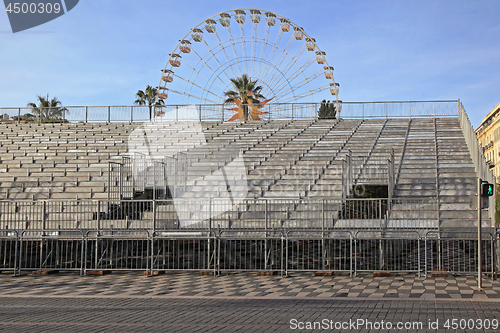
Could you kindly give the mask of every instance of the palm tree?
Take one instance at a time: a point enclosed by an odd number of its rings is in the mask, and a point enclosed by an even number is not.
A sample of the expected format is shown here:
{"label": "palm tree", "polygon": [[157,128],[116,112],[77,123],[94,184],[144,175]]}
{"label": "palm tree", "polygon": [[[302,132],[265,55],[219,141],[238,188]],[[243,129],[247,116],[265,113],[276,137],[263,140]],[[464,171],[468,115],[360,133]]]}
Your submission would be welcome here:
{"label": "palm tree", "polygon": [[149,107],[149,117],[151,121],[152,119],[152,113],[153,105],[157,106],[160,105],[164,105],[164,101],[162,99],[158,99],[158,90],[149,85],[148,84],[145,90],[146,91],[139,90],[136,94],[136,98],[137,98],[134,104],[141,105],[146,105],[146,103]]}
{"label": "palm tree", "polygon": [[232,85],[234,89],[223,93],[228,97],[224,103],[235,103],[239,106],[241,105],[243,108],[243,117],[245,121],[249,119],[248,104],[259,104],[260,100],[264,100],[266,98],[259,92],[262,90],[262,86],[257,86],[257,80],[252,81],[247,74],[243,74],[241,77],[235,78],[230,79]]}
{"label": "palm tree", "polygon": [[31,108],[33,113],[39,118],[41,122],[59,122],[63,121],[65,114],[69,112],[67,108],[63,107],[61,102],[55,97],[51,99],[49,98],[49,94],[45,97],[40,95],[36,98],[38,98],[38,106],[34,103],[28,103],[27,106]]}

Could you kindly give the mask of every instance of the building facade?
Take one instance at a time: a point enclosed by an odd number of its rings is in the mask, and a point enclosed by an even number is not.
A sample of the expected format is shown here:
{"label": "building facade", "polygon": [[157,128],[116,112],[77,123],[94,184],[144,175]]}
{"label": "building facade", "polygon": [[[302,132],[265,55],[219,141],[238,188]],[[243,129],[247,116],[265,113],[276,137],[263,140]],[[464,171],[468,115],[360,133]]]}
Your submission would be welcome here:
{"label": "building facade", "polygon": [[500,175],[500,103],[493,108],[493,109],[483,120],[480,126],[475,131],[487,161],[494,175],[497,179]]}

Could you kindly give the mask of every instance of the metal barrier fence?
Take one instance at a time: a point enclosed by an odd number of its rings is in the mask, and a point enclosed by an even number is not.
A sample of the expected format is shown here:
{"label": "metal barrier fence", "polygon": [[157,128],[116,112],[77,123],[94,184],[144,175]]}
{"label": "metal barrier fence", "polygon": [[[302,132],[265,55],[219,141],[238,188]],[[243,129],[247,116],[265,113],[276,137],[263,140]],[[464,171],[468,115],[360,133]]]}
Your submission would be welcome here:
{"label": "metal barrier fence", "polygon": [[281,231],[274,232],[263,230],[250,231],[244,230],[242,231],[221,231],[218,238],[218,246],[217,265],[219,271],[280,271],[283,275],[284,267],[284,251],[285,241]]}
{"label": "metal barrier fence", "polygon": [[[1,271],[11,271],[18,274],[24,271],[75,271],[83,275],[91,271],[143,271],[150,276],[160,271],[211,271],[213,275],[231,271],[273,271],[285,276],[291,272],[317,271],[330,272],[344,272],[353,275],[363,272],[379,271],[413,273],[424,276],[436,271],[462,275],[477,274],[477,235],[472,232],[462,232],[455,234],[431,231],[424,236],[412,231],[404,233],[398,230],[374,231],[342,231],[273,229],[267,230],[162,231],[151,233],[147,230],[111,231],[90,230],[86,232],[80,231],[38,230],[25,231],[20,234],[14,231],[4,231],[0,236],[0,255]],[[493,232],[483,234],[482,251],[483,272],[494,276],[498,271],[499,235]]]}
{"label": "metal barrier fence", "polygon": [[[477,233],[471,232],[440,233],[433,231],[428,231],[425,236],[425,271],[429,272],[434,271],[443,271],[458,274],[477,273],[478,265],[478,240]],[[498,235],[496,237],[494,232],[483,232],[482,237],[482,247],[481,260],[483,272],[493,273],[498,272],[498,266],[495,259],[498,255],[498,249],[497,245]]]}
{"label": "metal barrier fence", "polygon": [[109,271],[117,271],[124,270],[131,271],[136,270],[145,271],[149,271],[150,255],[150,239],[148,230],[122,231],[89,231],[86,233],[85,262],[83,269],[84,275],[88,270]]}
{"label": "metal barrier fence", "polygon": [[353,240],[352,233],[348,231],[326,232],[319,230],[305,232],[299,231],[288,231],[286,234],[286,252],[285,256],[286,260],[286,273],[293,271],[327,271],[348,272],[353,273]]}
{"label": "metal barrier fence", "polygon": [[19,271],[26,270],[53,270],[78,271],[83,275],[84,259],[84,250],[86,246],[84,234],[82,231],[66,231],[62,232],[58,230],[32,230],[28,231],[23,231],[19,239],[20,247],[18,267]]}
{"label": "metal barrier fence", "polygon": [[16,231],[4,230],[0,230],[0,271],[11,271],[15,272],[18,270],[19,240],[19,236]]}
{"label": "metal barrier fence", "polygon": [[[416,118],[424,117],[428,118],[452,116],[456,117],[459,110],[457,106],[458,100],[446,100],[444,101],[397,101],[375,102],[341,102],[341,108],[340,113],[343,118]],[[117,122],[145,122],[150,121],[149,114],[149,106],[66,106],[61,119],[70,122],[104,122],[108,123]],[[202,104],[200,105],[172,105],[154,106],[152,113],[162,116],[154,118],[158,121],[170,120],[181,121],[227,121],[234,115],[234,111],[229,110],[235,106],[228,104]],[[318,117],[318,113],[321,103],[269,103],[260,110],[267,113],[261,116],[263,120],[314,119]],[[38,115],[32,114],[33,110],[28,107],[15,107],[13,108],[0,108],[0,114],[7,114],[13,122],[21,123],[26,121],[37,122],[44,122]],[[188,108],[197,110],[193,119],[193,112],[184,111]]]}
{"label": "metal barrier fence", "polygon": [[416,231],[397,232],[389,230],[384,232],[366,231],[357,231],[354,237],[355,268],[355,272],[381,270],[411,272],[420,273],[422,270],[420,259],[420,245],[421,239],[419,235]]}
{"label": "metal barrier fence", "polygon": [[154,232],[151,239],[151,275],[156,271],[172,271],[183,270],[181,271],[196,270],[213,271],[215,276],[217,265],[218,241],[214,232],[189,232],[163,231],[161,232]]}
{"label": "metal barrier fence", "polygon": [[333,229],[337,230],[368,229],[382,230],[391,229],[428,231],[438,229],[436,198],[422,199],[316,199],[246,199],[234,204],[228,199],[211,199],[142,200],[92,200],[46,201],[0,201],[0,230],[77,230],[148,230],[152,232],[159,230],[212,230],[216,228],[227,229]]}

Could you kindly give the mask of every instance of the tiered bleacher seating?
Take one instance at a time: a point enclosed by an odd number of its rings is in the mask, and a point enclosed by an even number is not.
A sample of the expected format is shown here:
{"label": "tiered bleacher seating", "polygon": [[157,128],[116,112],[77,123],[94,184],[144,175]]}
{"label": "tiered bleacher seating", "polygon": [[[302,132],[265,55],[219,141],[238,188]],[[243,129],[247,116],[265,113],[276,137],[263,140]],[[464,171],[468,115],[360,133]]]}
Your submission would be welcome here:
{"label": "tiered bleacher seating", "polygon": [[[387,184],[387,161],[393,154],[396,181],[393,196],[396,200],[389,208],[385,227],[431,228],[448,227],[469,227],[474,223],[476,211],[470,204],[470,196],[477,192],[476,175],[458,120],[454,118],[415,118],[411,119],[371,119],[299,120],[248,122],[203,122],[202,126],[206,141],[201,143],[191,136],[179,136],[166,130],[163,136],[150,135],[151,140],[182,147],[188,157],[188,181],[183,195],[184,199],[203,198],[211,184],[204,176],[212,174],[241,155],[245,163],[248,191],[247,198],[290,199],[290,205],[270,205],[275,210],[267,213],[271,220],[291,226],[319,226],[307,224],[308,214],[318,204],[293,202],[299,199],[342,199],[342,161],[352,156],[354,184]],[[78,123],[74,124],[0,124],[0,200],[93,199],[108,199],[108,163],[130,156],[129,138],[141,124]],[[249,207],[234,219],[254,220],[257,224],[264,219]],[[94,208],[89,208],[76,223],[87,223]],[[328,220],[339,210],[338,205],[320,208],[332,213]],[[189,122],[174,131],[189,131]],[[171,207],[160,208],[172,214]],[[55,209],[50,214],[63,214]],[[407,201],[407,197],[415,201],[410,205]]]}

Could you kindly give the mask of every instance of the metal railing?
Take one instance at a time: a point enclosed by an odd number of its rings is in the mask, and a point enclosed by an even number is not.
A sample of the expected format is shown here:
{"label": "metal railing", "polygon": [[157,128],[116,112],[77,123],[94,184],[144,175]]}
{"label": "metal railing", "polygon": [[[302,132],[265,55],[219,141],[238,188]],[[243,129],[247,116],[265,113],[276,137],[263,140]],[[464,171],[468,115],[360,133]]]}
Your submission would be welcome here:
{"label": "metal railing", "polygon": [[[463,275],[471,275],[477,273],[477,235],[472,232],[461,232],[457,234],[429,232],[423,236],[416,232],[402,232],[398,230],[372,231],[330,231],[322,229],[310,230],[242,230],[182,231],[176,230],[151,232],[147,230],[119,231],[101,231],[95,230],[66,232],[58,230],[30,230],[19,234],[14,231],[6,231],[0,235],[0,256],[1,270],[19,274],[23,271],[76,271],[83,275],[93,271],[141,271],[148,275],[155,275],[159,272],[170,271],[207,271],[215,275],[229,271],[271,271],[286,275],[292,272],[317,271],[330,272],[344,272],[354,276],[358,273],[379,271],[413,273],[423,277],[435,272]],[[481,256],[483,272],[494,277],[498,271],[498,245],[500,238],[494,231],[483,235]]]}
{"label": "metal railing", "polygon": [[161,159],[155,159],[145,155],[136,153],[132,158],[127,156],[123,157],[121,162],[112,161],[108,162],[108,200],[114,200],[133,199],[140,193],[144,194],[148,190],[152,191],[151,196],[154,199],[165,199],[175,197],[185,189],[187,181],[188,159],[187,155],[183,153],[179,153],[174,157],[165,157]]}
{"label": "metal railing", "polygon": [[[343,118],[357,118],[361,119],[370,118],[430,118],[451,116],[456,117],[458,112],[456,100],[445,100],[441,101],[395,101],[373,102],[342,102],[340,114]],[[91,123],[96,122],[110,123],[137,122],[150,122],[150,106],[131,106],[66,106],[61,118],[62,121]],[[234,111],[230,110],[235,105],[225,104],[203,104],[199,105],[165,105],[152,107],[152,114],[162,115],[153,119],[158,121],[170,120],[181,121],[227,121],[234,115]],[[269,103],[260,110],[266,112],[261,116],[261,120],[287,120],[316,119],[321,103]],[[0,108],[0,114],[7,114],[12,122],[16,123],[27,122],[33,122],[40,123],[44,121],[37,114],[32,114],[33,110],[29,107],[14,107],[10,108]],[[187,107],[196,112],[185,112]]]}
{"label": "metal railing", "polygon": [[149,271],[150,258],[151,254],[150,245],[150,236],[149,231],[145,230],[123,231],[125,230],[115,231],[99,231],[91,230],[86,232],[86,245],[84,254],[85,260],[82,270],[84,274],[89,270],[106,271],[118,271],[123,270],[132,271],[136,270],[145,271]]}
{"label": "metal railing", "polygon": [[[0,270],[14,271],[35,270],[75,270],[84,274],[88,271],[137,270],[149,272],[179,270],[201,270],[217,272],[275,270],[284,275],[294,271],[343,271],[354,275],[358,272],[382,270],[426,274],[436,270],[461,274],[471,274],[477,271],[477,240],[470,229],[439,229],[436,218],[437,202],[432,200],[386,199],[301,200],[297,199],[248,199],[233,208],[227,201],[211,200],[190,200],[177,207],[174,200],[133,200],[0,202]],[[482,242],[483,271],[492,274],[498,271],[498,253],[500,238],[493,230],[486,230]],[[184,226],[178,217],[196,213],[199,209],[220,214],[206,216]]]}
{"label": "metal railing", "polygon": [[[457,274],[475,274],[478,270],[478,237],[477,232],[470,231],[450,232],[442,232],[430,231],[425,234],[424,240],[425,244],[424,260],[426,272],[442,271]],[[495,259],[498,257],[497,236],[494,230],[483,232],[481,237],[482,241],[481,258],[482,272],[493,274],[498,271],[498,265]]]}
{"label": "metal railing", "polygon": [[151,273],[165,271],[183,271],[196,270],[213,271],[215,276],[217,265],[218,255],[220,247],[216,235],[215,231],[201,232],[186,232],[185,231],[157,231],[152,234],[151,241]]}
{"label": "metal railing", "polygon": [[86,247],[85,239],[83,231],[78,230],[66,231],[62,232],[58,230],[24,230],[18,240],[20,245],[18,270],[52,270],[79,271],[82,275],[84,272],[84,250]]}
{"label": "metal railing", "polygon": [[437,205],[435,199],[360,199],[353,198],[341,199],[245,199],[233,204],[228,199],[202,198],[198,199],[152,200],[118,200],[18,201],[0,201],[0,230],[71,230],[148,230],[152,233],[159,230],[186,230],[241,229],[330,229],[339,230],[366,229],[437,230],[438,221],[436,217]]}
{"label": "metal railing", "polygon": [[[496,185],[496,180],[487,163],[486,158],[475,133],[473,128],[463,106],[460,101],[458,101],[459,109],[458,117],[463,134],[470,153],[470,154],[477,176],[483,180]],[[496,222],[495,195],[488,198],[489,213],[489,217],[491,221],[491,227],[494,227]]]}
{"label": "metal railing", "polygon": [[19,236],[17,231],[11,230],[0,230],[0,271],[11,271],[15,272],[18,270],[19,242]]}

